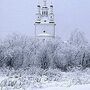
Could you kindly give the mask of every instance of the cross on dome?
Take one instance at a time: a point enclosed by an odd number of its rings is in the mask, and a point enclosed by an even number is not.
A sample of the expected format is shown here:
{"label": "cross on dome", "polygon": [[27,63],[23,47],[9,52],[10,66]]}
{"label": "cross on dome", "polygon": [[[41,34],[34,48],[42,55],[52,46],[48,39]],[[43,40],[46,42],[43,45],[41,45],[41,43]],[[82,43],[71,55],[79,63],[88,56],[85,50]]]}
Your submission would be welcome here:
{"label": "cross on dome", "polygon": [[47,0],[43,0],[44,4],[45,7],[46,5]]}

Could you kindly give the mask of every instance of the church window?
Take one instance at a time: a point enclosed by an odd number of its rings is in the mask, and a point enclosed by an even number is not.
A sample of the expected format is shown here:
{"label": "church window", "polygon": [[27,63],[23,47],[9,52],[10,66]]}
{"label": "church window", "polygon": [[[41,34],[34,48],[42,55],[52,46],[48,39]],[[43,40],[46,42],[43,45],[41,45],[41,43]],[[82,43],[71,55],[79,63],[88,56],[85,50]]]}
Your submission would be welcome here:
{"label": "church window", "polygon": [[46,22],[46,20],[43,21]]}
{"label": "church window", "polygon": [[44,16],[46,14],[44,10]]}
{"label": "church window", "polygon": [[47,17],[48,16],[48,12],[46,12]]}
{"label": "church window", "polygon": [[43,43],[45,40],[46,39],[43,39]]}
{"label": "church window", "polygon": [[45,31],[42,32],[45,33]]}
{"label": "church window", "polygon": [[52,16],[51,17],[52,19]]}
{"label": "church window", "polygon": [[44,14],[42,11],[42,16]]}

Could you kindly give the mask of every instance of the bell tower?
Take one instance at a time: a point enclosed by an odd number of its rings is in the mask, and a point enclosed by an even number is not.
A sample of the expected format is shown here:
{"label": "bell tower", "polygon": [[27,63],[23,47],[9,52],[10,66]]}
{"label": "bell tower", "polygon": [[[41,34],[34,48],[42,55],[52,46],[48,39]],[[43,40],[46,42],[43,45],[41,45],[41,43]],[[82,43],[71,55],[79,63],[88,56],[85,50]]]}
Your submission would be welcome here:
{"label": "bell tower", "polygon": [[47,4],[47,0],[43,0],[43,5],[38,4],[37,7],[36,19],[34,24],[35,26],[35,37],[38,38],[43,38],[41,39],[45,38],[43,39],[50,38],[55,38],[55,24],[56,26],[54,19],[53,6],[52,2],[48,7]]}

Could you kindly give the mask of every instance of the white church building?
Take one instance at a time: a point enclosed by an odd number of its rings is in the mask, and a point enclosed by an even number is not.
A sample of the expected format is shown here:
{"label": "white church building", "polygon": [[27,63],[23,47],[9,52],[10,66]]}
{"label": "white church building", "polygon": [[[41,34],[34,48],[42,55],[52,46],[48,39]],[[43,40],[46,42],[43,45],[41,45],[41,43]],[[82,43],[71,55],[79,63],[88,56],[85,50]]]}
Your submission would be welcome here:
{"label": "white church building", "polygon": [[43,39],[50,38],[55,38],[55,24],[56,26],[54,19],[53,7],[52,2],[48,7],[47,2],[47,0],[43,0],[43,5],[42,5],[38,3],[37,8],[36,19],[34,24],[35,26],[35,37],[38,38],[45,38]]}

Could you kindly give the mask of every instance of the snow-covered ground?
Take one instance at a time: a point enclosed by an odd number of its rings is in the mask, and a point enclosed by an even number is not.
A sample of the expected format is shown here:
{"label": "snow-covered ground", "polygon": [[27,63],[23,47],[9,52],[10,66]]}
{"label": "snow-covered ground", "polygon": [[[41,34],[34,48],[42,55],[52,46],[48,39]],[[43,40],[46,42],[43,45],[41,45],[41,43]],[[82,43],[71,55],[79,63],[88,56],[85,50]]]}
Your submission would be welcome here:
{"label": "snow-covered ground", "polygon": [[[0,90],[55,90],[55,89],[60,90],[81,90],[79,89],[84,90],[84,89],[86,90],[90,90],[90,69],[82,70],[84,71],[79,70],[68,72],[60,72],[62,71],[55,69],[57,70],[54,70],[50,69],[52,70],[42,71],[43,70],[39,71],[41,70],[37,71],[33,72],[33,74],[30,74],[31,71],[30,70],[22,71],[24,70],[18,71],[17,72],[13,70],[11,72],[10,70],[8,74],[7,72],[9,71],[7,69],[2,75],[2,72],[0,72],[0,88],[2,87],[2,89],[0,89]],[[34,71],[34,69],[32,70]]]}
{"label": "snow-covered ground", "polygon": [[[75,85],[77,86],[65,87],[58,87],[60,86],[56,87],[50,87],[46,88],[36,89],[35,90],[90,90],[90,85]],[[31,90],[29,88],[26,90]],[[35,89],[31,89],[33,90]]]}

